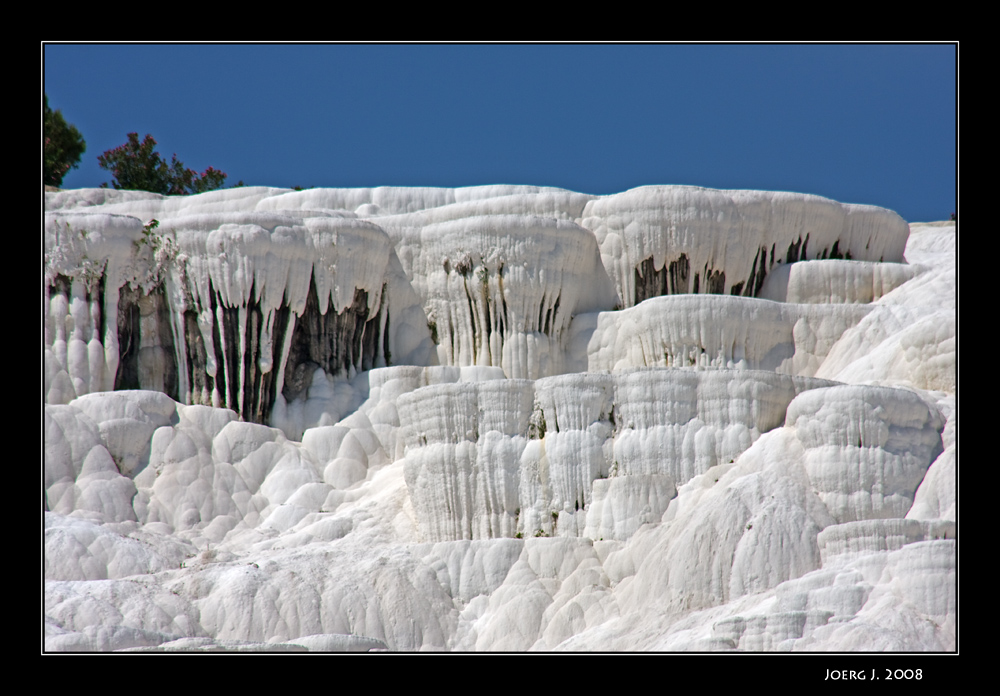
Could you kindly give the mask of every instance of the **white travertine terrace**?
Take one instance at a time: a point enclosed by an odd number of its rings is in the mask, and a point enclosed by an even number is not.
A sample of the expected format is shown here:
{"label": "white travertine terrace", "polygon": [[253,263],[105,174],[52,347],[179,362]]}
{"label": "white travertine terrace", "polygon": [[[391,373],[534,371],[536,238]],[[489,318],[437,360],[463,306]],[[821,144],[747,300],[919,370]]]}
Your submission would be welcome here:
{"label": "white travertine terrace", "polygon": [[44,329],[45,647],[48,651],[356,651],[379,650],[950,651],[956,648],[957,409],[956,230],[954,223],[906,223],[891,211],[800,194],[653,185],[603,197],[529,185],[464,188],[281,189],[249,186],[186,197],[97,189],[46,193]]}
{"label": "white travertine terrace", "polygon": [[[856,260],[901,261],[907,234],[906,222],[890,210],[869,206],[843,204],[816,196],[784,192],[728,191],[676,186],[644,186],[615,195],[600,197],[587,203],[580,223],[594,232],[600,246],[603,262],[614,282],[624,307],[632,306],[651,294],[637,292],[639,276],[648,283],[648,271],[663,272],[673,264],[679,264],[670,279],[672,292],[714,292],[755,296],[764,277],[777,263],[822,258],[852,258]],[[716,290],[705,290],[714,283]]]}

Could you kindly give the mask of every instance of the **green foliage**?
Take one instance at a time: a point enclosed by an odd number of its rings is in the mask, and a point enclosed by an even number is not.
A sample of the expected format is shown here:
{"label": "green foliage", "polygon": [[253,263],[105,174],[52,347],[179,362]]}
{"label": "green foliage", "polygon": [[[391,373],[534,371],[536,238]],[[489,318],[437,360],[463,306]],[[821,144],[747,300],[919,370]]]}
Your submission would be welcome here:
{"label": "green foliage", "polygon": [[[169,166],[154,149],[157,143],[148,133],[140,144],[137,133],[128,133],[128,142],[98,157],[99,165],[113,174],[112,185],[115,189],[147,191],[167,195],[184,195],[200,193],[221,188],[228,175],[211,167],[198,175],[194,170],[185,168],[174,153]],[[102,187],[107,188],[106,182]]]}
{"label": "green foliage", "polygon": [[144,288],[148,294],[149,289],[158,285],[162,282],[168,266],[173,263],[179,252],[179,248],[173,239],[155,232],[159,224],[159,220],[153,219],[143,227],[142,237],[134,242],[137,253],[144,255],[150,265],[147,274],[143,277],[137,279],[138,284]]}
{"label": "green foliage", "polygon": [[60,187],[63,179],[69,169],[78,167],[81,158],[86,149],[86,144],[82,136],[75,126],[67,123],[59,110],[54,111],[49,107],[46,94],[44,100],[43,129],[43,184]]}

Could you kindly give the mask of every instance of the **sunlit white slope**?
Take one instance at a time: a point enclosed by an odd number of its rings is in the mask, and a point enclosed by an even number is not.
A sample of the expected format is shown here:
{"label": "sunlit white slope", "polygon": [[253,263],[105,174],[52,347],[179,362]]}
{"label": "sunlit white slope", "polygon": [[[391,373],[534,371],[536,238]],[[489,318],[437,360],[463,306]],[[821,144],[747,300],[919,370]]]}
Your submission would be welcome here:
{"label": "sunlit white slope", "polygon": [[880,298],[927,269],[907,264],[852,261],[831,259],[806,261],[778,266],[767,276],[758,297],[789,303],[869,303]]}
{"label": "sunlit white slope", "polygon": [[957,288],[954,226],[929,226],[913,225],[914,234],[907,246],[907,255],[920,260],[919,272],[914,278],[881,297],[871,305],[873,311],[844,335],[831,352],[817,375],[842,381],[907,386],[933,391],[954,392],[957,378],[956,327]]}
{"label": "sunlit white slope", "polygon": [[[351,211],[362,217],[403,215],[470,203],[478,205],[496,206],[492,201],[502,201],[510,197],[554,196],[557,201],[574,201],[591,196],[569,192],[559,188],[518,185],[486,185],[455,188],[411,187],[390,187],[337,189],[321,188],[298,191],[281,191],[266,200],[260,200],[255,206],[261,210],[291,209],[312,210],[333,209]],[[579,208],[583,203],[573,203],[573,209]]]}
{"label": "sunlit white slope", "polygon": [[634,367],[671,367],[696,369],[739,368],[760,369],[805,376],[816,375],[831,349],[848,329],[858,324],[872,309],[862,304],[818,305],[789,304],[760,299],[727,296],[687,294],[652,298],[626,310],[576,316],[570,330],[566,366],[576,370],[618,370]]}
{"label": "sunlit white slope", "polygon": [[335,210],[350,211],[362,218],[377,220],[378,224],[387,230],[416,227],[463,218],[491,215],[525,215],[578,221],[587,202],[596,196],[556,188],[497,185],[448,189],[382,187],[375,189],[314,189],[282,193],[259,201],[256,205],[257,210]]}
{"label": "sunlit white slope", "polygon": [[[682,485],[660,524],[641,527],[626,545],[617,545],[602,564],[610,579],[617,616],[590,625],[556,646],[540,640],[534,648],[577,650],[952,650],[955,644],[954,523],[944,520],[923,522],[900,519],[891,500],[912,495],[913,484],[941,446],[936,410],[910,391],[844,386],[806,391],[792,402],[785,426],[762,436],[733,464],[718,466]],[[851,417],[838,418],[834,404],[860,390],[860,410]],[[901,444],[893,435],[915,428],[924,433],[932,448]],[[803,414],[819,403],[830,403],[829,416]],[[834,515],[846,516],[862,521],[838,522]],[[918,621],[920,632],[907,626]]]}
{"label": "sunlit white slope", "polygon": [[[92,189],[47,194],[44,467],[46,650],[278,651],[417,650],[542,650],[949,651],[956,647],[957,460],[955,226],[913,224],[904,255],[894,214],[797,195],[652,186],[603,198],[531,186],[458,189],[234,189],[184,198]],[[698,294],[658,297],[684,278],[679,249],[702,282]],[[265,382],[275,397],[267,424],[251,422]],[[614,304],[628,296],[628,277],[643,301]]]}

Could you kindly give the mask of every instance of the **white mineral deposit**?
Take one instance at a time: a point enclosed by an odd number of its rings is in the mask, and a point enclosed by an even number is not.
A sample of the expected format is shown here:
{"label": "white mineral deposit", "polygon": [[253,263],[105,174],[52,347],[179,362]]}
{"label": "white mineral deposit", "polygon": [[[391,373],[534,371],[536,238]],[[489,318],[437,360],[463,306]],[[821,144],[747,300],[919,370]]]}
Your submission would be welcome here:
{"label": "white mineral deposit", "polygon": [[44,261],[44,645],[46,651],[949,651],[956,650],[956,224],[909,223],[885,209],[794,193],[647,186],[604,197],[526,185],[463,188],[283,189],[249,186],[182,197],[94,188],[45,193]]}

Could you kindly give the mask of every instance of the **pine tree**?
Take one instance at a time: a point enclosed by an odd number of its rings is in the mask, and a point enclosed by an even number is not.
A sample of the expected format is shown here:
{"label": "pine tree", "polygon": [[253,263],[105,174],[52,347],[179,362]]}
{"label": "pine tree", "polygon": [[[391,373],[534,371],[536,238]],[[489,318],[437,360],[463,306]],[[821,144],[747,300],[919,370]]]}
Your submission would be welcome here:
{"label": "pine tree", "polygon": [[82,136],[75,126],[67,123],[59,110],[51,111],[45,94],[44,99],[43,132],[43,185],[61,186],[63,178],[71,168],[77,168],[87,145]]}

